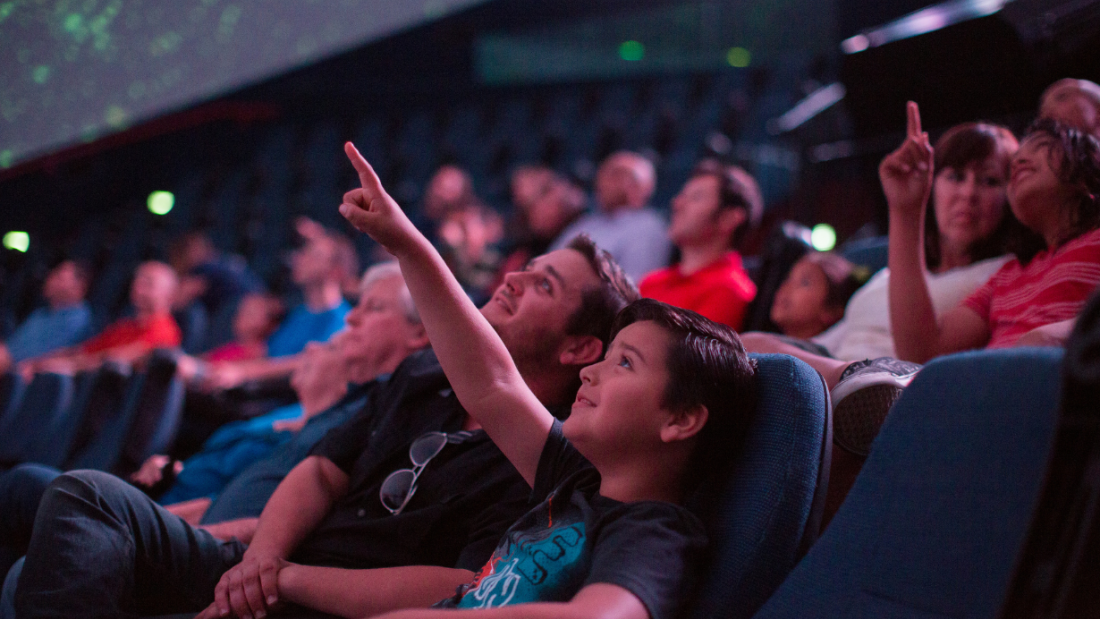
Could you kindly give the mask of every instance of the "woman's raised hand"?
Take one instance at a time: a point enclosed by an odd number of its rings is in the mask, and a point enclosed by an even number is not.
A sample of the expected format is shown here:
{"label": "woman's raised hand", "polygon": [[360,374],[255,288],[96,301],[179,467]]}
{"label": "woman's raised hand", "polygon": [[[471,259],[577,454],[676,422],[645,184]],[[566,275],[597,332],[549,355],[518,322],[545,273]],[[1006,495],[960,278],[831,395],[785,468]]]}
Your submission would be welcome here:
{"label": "woman's raised hand", "polygon": [[350,141],[345,146],[345,152],[359,176],[361,187],[345,193],[339,211],[354,227],[370,236],[396,256],[421,235],[399,206],[385,190],[373,169]]}
{"label": "woman's raised hand", "polygon": [[933,149],[929,141],[927,133],[922,132],[919,108],[915,102],[910,101],[907,105],[908,120],[907,125],[907,137],[901,146],[884,158],[879,167],[879,175],[891,212],[919,215],[930,194],[933,180]]}

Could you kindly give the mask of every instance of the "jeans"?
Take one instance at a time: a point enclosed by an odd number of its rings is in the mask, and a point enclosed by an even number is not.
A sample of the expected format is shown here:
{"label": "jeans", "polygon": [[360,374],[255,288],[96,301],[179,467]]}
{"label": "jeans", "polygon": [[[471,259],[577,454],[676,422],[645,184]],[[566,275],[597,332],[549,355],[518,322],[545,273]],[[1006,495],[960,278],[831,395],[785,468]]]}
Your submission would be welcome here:
{"label": "jeans", "polygon": [[160,507],[139,490],[113,475],[96,471],[77,471],[58,476],[43,495],[15,596],[15,610],[20,619],[64,617],[107,618],[200,611],[213,601],[213,590],[224,572],[241,560],[246,546],[235,539],[224,543],[203,530],[195,528]]}
{"label": "jeans", "polygon": [[25,554],[40,500],[50,482],[62,473],[58,470],[47,466],[31,464],[24,464],[0,474],[0,582],[18,559]]}

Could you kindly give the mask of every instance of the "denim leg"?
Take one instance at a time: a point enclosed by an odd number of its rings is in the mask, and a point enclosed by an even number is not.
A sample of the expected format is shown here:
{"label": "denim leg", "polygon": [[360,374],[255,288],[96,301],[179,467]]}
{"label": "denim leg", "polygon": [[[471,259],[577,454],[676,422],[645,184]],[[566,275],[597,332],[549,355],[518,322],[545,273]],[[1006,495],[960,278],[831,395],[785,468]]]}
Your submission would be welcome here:
{"label": "denim leg", "polygon": [[2,578],[16,561],[26,553],[36,512],[43,493],[51,481],[62,473],[58,469],[34,464],[22,464],[0,475],[0,578]]}
{"label": "denim leg", "polygon": [[15,608],[20,619],[74,617],[107,618],[201,610],[212,601],[214,588],[224,571],[241,560],[245,546],[237,541],[221,542],[205,531],[194,528],[154,503],[145,494],[115,476],[97,471],[78,471],[60,476],[46,490],[37,514],[25,564],[15,594]]}

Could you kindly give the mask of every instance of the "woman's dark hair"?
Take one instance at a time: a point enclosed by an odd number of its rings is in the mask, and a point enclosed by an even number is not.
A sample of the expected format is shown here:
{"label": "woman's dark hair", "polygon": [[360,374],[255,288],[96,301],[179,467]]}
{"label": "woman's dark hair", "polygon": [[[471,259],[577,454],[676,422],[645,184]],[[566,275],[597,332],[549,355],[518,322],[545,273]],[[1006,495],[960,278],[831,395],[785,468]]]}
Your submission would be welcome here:
{"label": "woman's dark hair", "polygon": [[[980,122],[955,125],[936,141],[934,151],[934,172],[937,176],[946,169],[963,170],[977,164],[992,156],[996,157],[1003,168],[1004,178],[1008,179],[1012,156],[1018,148],[1018,143],[1011,131],[1002,126],[989,123]],[[1016,253],[1024,263],[1042,248],[1036,236],[1019,222],[1009,209],[1005,208],[1001,222],[987,238],[975,241],[968,250],[969,258],[974,262],[1002,255],[1008,252]],[[925,244],[926,267],[933,270],[941,264],[940,238],[934,208],[926,208],[925,227]]]}
{"label": "woman's dark hair", "polygon": [[843,309],[851,297],[861,286],[867,282],[871,274],[867,268],[854,264],[836,253],[811,251],[802,258],[818,266],[825,276],[827,284],[827,291],[825,301],[826,307]]}
{"label": "woman's dark hair", "polygon": [[698,163],[692,171],[690,178],[702,176],[711,176],[717,179],[719,184],[719,210],[741,208],[745,210],[746,221],[734,231],[730,240],[730,246],[738,248],[749,232],[758,226],[762,218],[764,205],[761,191],[757,182],[748,172],[737,166],[724,164],[716,159],[704,159]]}
{"label": "woman's dark hair", "polygon": [[708,419],[700,433],[688,467],[685,490],[692,491],[695,483],[706,477],[708,472],[720,470],[732,453],[736,453],[743,439],[756,408],[758,396],[755,361],[749,359],[737,333],[728,326],[715,323],[692,311],[675,307],[652,299],[640,299],[625,307],[617,316],[611,330],[612,339],[625,327],[636,322],[654,322],[669,334],[670,341],[667,353],[668,380],[660,405],[669,410],[683,410],[700,405],[707,407]]}
{"label": "woman's dark hair", "polygon": [[1024,139],[1041,134],[1051,138],[1058,149],[1050,149],[1051,164],[1061,181],[1078,189],[1078,202],[1075,209],[1070,213],[1069,230],[1059,244],[1064,243],[1084,233],[1100,227],[1100,139],[1052,119],[1040,119],[1031,125]]}

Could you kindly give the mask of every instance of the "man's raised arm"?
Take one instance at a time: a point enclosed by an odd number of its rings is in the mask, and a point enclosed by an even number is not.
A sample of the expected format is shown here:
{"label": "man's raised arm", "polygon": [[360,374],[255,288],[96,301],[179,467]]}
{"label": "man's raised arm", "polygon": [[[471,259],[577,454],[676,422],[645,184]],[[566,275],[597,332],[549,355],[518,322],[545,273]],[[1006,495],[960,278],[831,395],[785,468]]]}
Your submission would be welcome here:
{"label": "man's raised arm", "polygon": [[368,234],[396,256],[409,289],[415,301],[433,348],[459,400],[470,415],[481,425],[529,484],[533,484],[538,461],[554,419],[525,384],[502,340],[465,294],[437,252],[383,188],[372,168],[351,143],[346,143],[345,151],[359,175],[362,187],[346,193],[339,212],[359,230]]}

